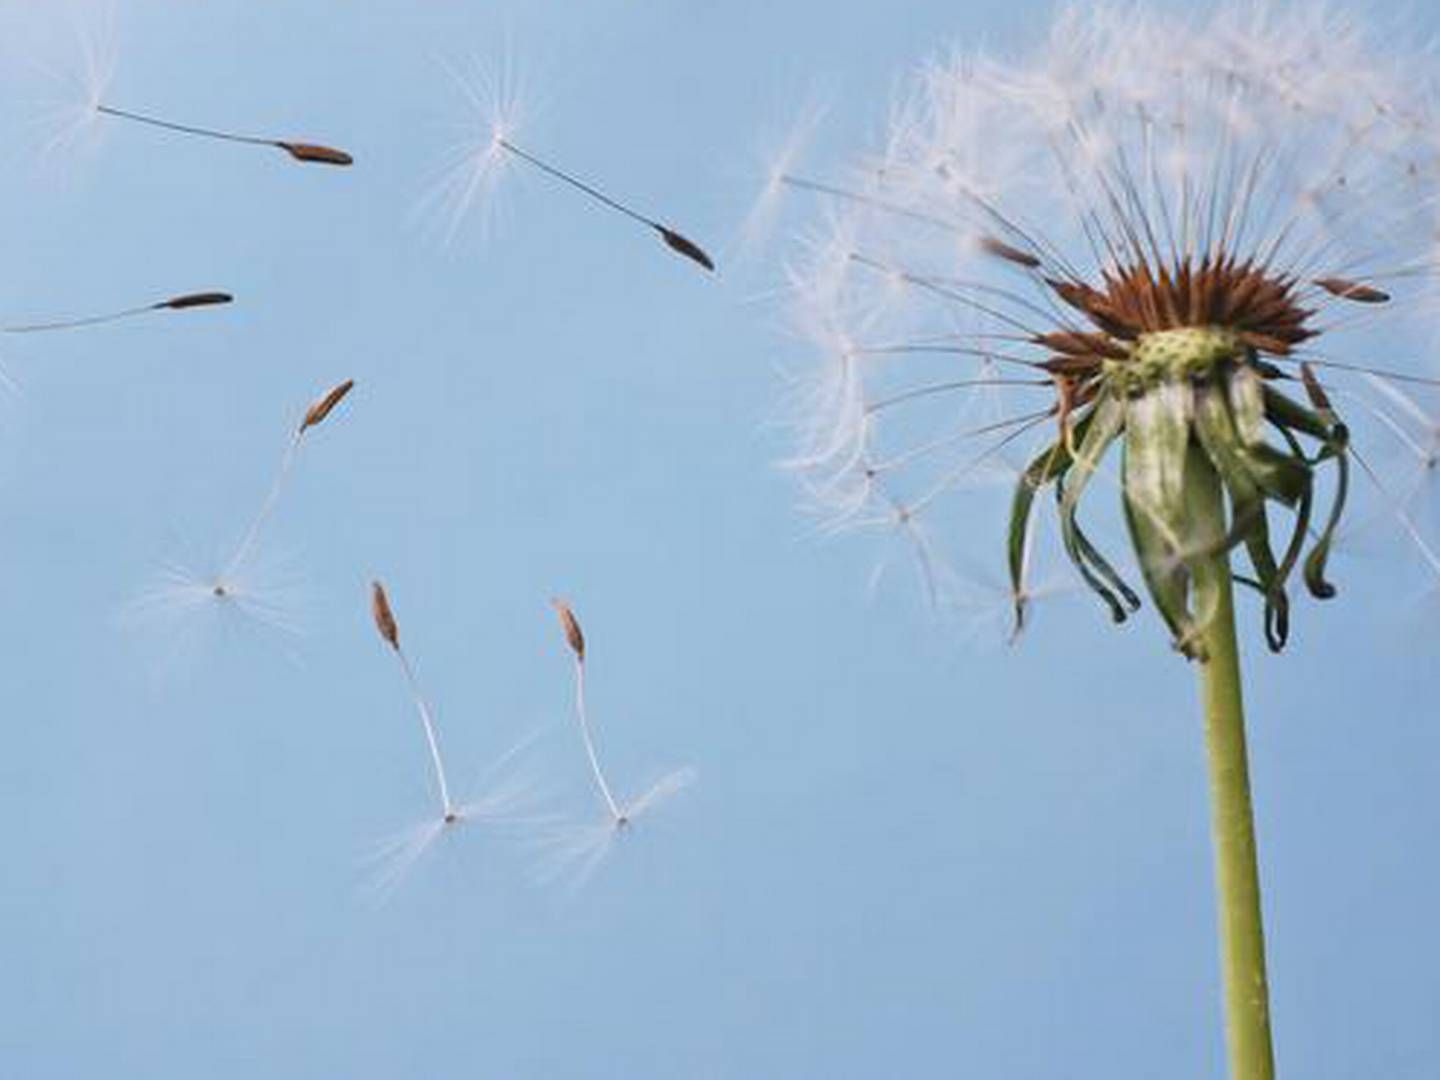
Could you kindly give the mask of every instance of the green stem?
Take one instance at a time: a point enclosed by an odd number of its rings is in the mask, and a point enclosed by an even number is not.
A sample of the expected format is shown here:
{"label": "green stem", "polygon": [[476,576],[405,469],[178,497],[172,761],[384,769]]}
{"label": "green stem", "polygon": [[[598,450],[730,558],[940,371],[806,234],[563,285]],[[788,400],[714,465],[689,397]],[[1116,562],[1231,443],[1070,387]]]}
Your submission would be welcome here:
{"label": "green stem", "polygon": [[1192,444],[1187,462],[1186,499],[1198,532],[1217,542],[1207,550],[1219,552],[1193,560],[1195,614],[1200,623],[1199,637],[1203,648],[1199,669],[1208,765],[1227,1048],[1231,1080],[1272,1080],[1274,1073],[1256,847],[1250,792],[1229,555],[1218,541],[1227,533],[1220,478],[1206,456]]}

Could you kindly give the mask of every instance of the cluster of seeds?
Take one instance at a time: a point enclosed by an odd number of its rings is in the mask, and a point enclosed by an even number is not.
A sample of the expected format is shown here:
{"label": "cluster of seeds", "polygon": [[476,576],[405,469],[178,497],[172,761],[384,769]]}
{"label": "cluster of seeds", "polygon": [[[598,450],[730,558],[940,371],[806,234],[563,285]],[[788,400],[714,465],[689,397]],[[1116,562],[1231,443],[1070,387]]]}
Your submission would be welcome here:
{"label": "cluster of seeds", "polygon": [[[250,586],[250,576],[265,531],[306,436],[328,419],[355,386],[346,378],[312,400],[290,435],[271,486],[234,550],[215,573],[198,573],[179,565],[167,567],[163,580],[136,601],[132,614],[189,613],[209,607],[236,613],[271,626],[291,628],[286,614],[260,589]],[[671,772],[640,796],[624,804],[617,801],[600,764],[585,703],[585,647],[578,621],[566,603],[554,602],[574,657],[575,709],[584,748],[605,812],[603,827],[562,828],[545,818],[552,851],[562,855],[559,872],[587,873],[618,833],[651,807],[688,784],[694,773],[687,768]],[[488,793],[464,803],[452,799],[434,717],[400,641],[399,627],[383,585],[375,581],[371,591],[371,611],[378,633],[400,661],[421,721],[439,795],[439,817],[387,848],[381,877],[392,884],[443,830],[463,822],[512,820],[514,801]],[[708,252],[680,231],[619,201],[589,183],[518,146],[503,123],[496,117],[485,141],[463,163],[466,170],[491,171],[503,160],[521,161],[583,194],[595,203],[647,227],[670,250],[709,272],[716,268]],[[350,152],[317,142],[251,135],[191,124],[112,106],[95,90],[80,122],[120,121],[168,134],[281,150],[296,162],[346,168],[355,162]],[[114,312],[31,321],[0,327],[0,333],[16,334],[76,329],[162,311],[178,311],[231,303],[230,293],[201,290]]]}

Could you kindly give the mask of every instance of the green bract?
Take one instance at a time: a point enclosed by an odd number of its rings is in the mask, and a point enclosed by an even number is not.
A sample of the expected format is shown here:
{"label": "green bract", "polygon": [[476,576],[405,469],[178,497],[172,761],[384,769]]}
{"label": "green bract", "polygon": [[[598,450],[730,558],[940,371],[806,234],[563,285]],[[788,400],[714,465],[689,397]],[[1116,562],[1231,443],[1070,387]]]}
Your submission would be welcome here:
{"label": "green bract", "polygon": [[[1138,335],[1124,356],[1105,360],[1100,376],[1087,384],[1088,399],[1061,417],[1062,434],[1028,464],[1014,493],[1009,532],[1009,562],[1018,628],[1025,619],[1023,581],[1028,524],[1036,492],[1054,483],[1064,549],[1088,586],[1105,602],[1117,623],[1139,607],[1139,597],[1083,532],[1077,516],[1087,483],[1112,444],[1122,439],[1122,501],[1130,537],[1147,590],[1170,630],[1176,648],[1190,658],[1202,657],[1193,582],[1195,563],[1243,545],[1254,576],[1235,578],[1263,595],[1266,641],[1274,652],[1284,647],[1289,629],[1288,583],[1310,538],[1317,467],[1332,461],[1337,478],[1333,506],[1304,558],[1303,579],[1312,596],[1328,599],[1335,591],[1325,578],[1325,565],[1348,490],[1347,431],[1307,368],[1301,368],[1308,405],[1282,393],[1273,384],[1283,376],[1233,330],[1209,326],[1160,330]],[[1229,498],[1228,532],[1218,539],[1200,527],[1187,484],[1187,469],[1213,469]],[[1278,551],[1272,540],[1268,510],[1271,502],[1291,511],[1288,537]]]}

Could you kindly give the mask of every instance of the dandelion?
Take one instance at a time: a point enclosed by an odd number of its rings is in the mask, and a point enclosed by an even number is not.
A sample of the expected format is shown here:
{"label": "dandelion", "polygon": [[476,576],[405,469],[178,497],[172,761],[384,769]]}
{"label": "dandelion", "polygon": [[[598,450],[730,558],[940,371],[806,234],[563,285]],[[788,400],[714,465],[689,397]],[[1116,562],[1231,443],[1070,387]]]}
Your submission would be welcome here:
{"label": "dandelion", "polygon": [[308,432],[323,422],[353,387],[353,380],[346,379],[327,390],[310,404],[289,438],[270,487],[234,549],[209,569],[199,569],[185,562],[171,562],[128,608],[126,622],[139,623],[162,622],[179,631],[195,615],[216,607],[230,610],[243,620],[294,636],[300,632],[294,612],[296,590],[293,572],[285,567],[283,575],[276,573],[277,566],[259,556],[259,544]]}
{"label": "dandelion", "polygon": [[486,200],[494,191],[506,163],[517,160],[582,194],[594,203],[650,229],[666,247],[710,272],[716,267],[707,251],[679,230],[624,203],[589,182],[518,145],[514,140],[519,120],[517,88],[509,78],[489,79],[483,74],[469,79],[451,70],[451,76],[471,107],[483,117],[483,122],[452,147],[440,183],[430,191],[425,201],[450,203],[448,234],[452,237],[461,219],[477,200]]}
{"label": "dandelion", "polygon": [[400,643],[399,628],[385,588],[378,580],[371,584],[371,617],[381,638],[398,659],[416,709],[431,763],[439,807],[439,815],[405,831],[380,846],[371,859],[378,869],[372,884],[379,899],[391,892],[415,863],[441,835],[466,822],[492,826],[524,820],[517,811],[533,797],[532,785],[513,777],[498,776],[533,741],[533,737],[523,739],[499,758],[482,776],[483,794],[465,803],[456,803],[452,797],[432,711],[420,686],[414,668]]}
{"label": "dandelion", "polygon": [[696,776],[694,768],[686,767],[668,772],[637,797],[623,803],[617,800],[601,766],[586,705],[585,690],[586,641],[577,617],[566,601],[554,599],[552,603],[573,658],[575,714],[594,784],[603,804],[604,816],[602,821],[551,827],[542,838],[547,855],[540,869],[540,878],[548,880],[568,875],[577,886],[587,879],[620,835],[628,830],[639,818],[689,785]]}
{"label": "dandelion", "polygon": [[[1175,646],[1199,671],[1210,764],[1227,1042],[1234,1077],[1272,1076],[1273,1068],[1232,592],[1237,582],[1257,597],[1266,645],[1280,651],[1291,632],[1293,579],[1315,600],[1334,597],[1329,556],[1355,487],[1376,493],[1439,581],[1440,562],[1388,477],[1371,461],[1377,441],[1396,438],[1423,464],[1431,436],[1404,388],[1437,385],[1432,368],[1371,365],[1371,355],[1405,356],[1434,308],[1440,160],[1427,79],[1348,22],[1312,5],[1232,5],[1189,18],[1125,9],[1076,9],[1060,16],[1047,46],[1021,63],[958,55],[926,67],[893,114],[883,148],[837,181],[786,172],[780,181],[825,202],[831,221],[790,274],[802,325],[829,356],[803,395],[801,468],[811,497],[841,518],[926,536],[924,560],[966,561],[969,543],[988,541],[973,504],[994,488],[985,478],[1010,473],[1007,556],[1015,628],[1028,621],[1035,498],[1053,488],[1061,551],[1116,623],[1130,618],[1142,599],[1108,538],[1079,520],[1086,493],[1102,484],[1117,494],[1139,579]],[[1232,573],[1232,552],[1249,565]]]}

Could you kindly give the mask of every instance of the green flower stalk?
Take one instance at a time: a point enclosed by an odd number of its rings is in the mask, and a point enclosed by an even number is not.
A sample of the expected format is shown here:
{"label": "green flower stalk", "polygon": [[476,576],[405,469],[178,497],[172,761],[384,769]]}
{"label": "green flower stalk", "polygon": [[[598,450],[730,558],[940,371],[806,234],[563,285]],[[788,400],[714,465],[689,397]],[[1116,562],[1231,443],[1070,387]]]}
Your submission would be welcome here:
{"label": "green flower stalk", "polygon": [[[839,182],[791,172],[792,146],[773,183],[828,200],[828,226],[791,273],[801,325],[830,358],[801,400],[805,449],[796,459],[815,501],[844,521],[886,526],[912,541],[929,594],[948,608],[989,615],[999,593],[1014,631],[1033,620],[1036,559],[1047,550],[1036,523],[1055,521],[1054,549],[1117,624],[1149,599],[1175,649],[1197,670],[1209,769],[1226,1040],[1232,1078],[1274,1075],[1255,830],[1250,799],[1234,588],[1253,598],[1264,642],[1276,653],[1290,640],[1297,596],[1335,597],[1328,565],[1352,495],[1352,465],[1391,508],[1393,471],[1373,464],[1405,428],[1391,413],[1408,403],[1401,384],[1440,384],[1396,359],[1371,368],[1376,349],[1401,358],[1434,290],[1440,217],[1440,139],[1424,80],[1346,21],[1311,5],[1228,5],[1190,20],[1132,9],[1074,9],[1060,17],[1046,49],[1024,63],[961,55],[926,68],[894,116],[883,152]],[[953,568],[980,566],[1001,547],[974,504],[989,491],[1008,496],[1007,587]],[[1402,530],[1439,577],[1440,560],[1413,517],[1400,511]],[[1097,528],[1091,508],[1099,497],[1118,500],[1125,531]],[[1054,518],[1036,510],[1053,491]]]}
{"label": "green flower stalk", "polygon": [[[1185,262],[1157,275],[1142,263],[1110,279],[1106,291],[1057,280],[1055,291],[1092,320],[1095,330],[1037,335],[1056,355],[1041,364],[1053,372],[1059,391],[1060,435],[1024,469],[1013,499],[1008,548],[1018,628],[1025,615],[1024,576],[1029,519],[1039,489],[1054,486],[1065,552],[1083,579],[1120,622],[1140,604],[1138,596],[1081,528],[1077,514],[1088,482],[1113,444],[1122,444],[1121,495],[1131,544],[1150,596],[1180,652],[1199,663],[1210,784],[1227,1039],[1233,1077],[1274,1076],[1255,835],[1250,797],[1232,580],[1252,587],[1262,599],[1265,638],[1272,651],[1282,649],[1289,634],[1288,580],[1304,555],[1303,578],[1311,595],[1325,600],[1336,594],[1324,571],[1348,488],[1347,432],[1308,365],[1300,365],[1299,380],[1309,401],[1301,403],[1271,384],[1285,381],[1282,370],[1259,355],[1262,344],[1277,357],[1310,334],[1291,298],[1293,283],[1255,268],[1208,261],[1194,270]],[[1327,464],[1337,475],[1332,505],[1316,538],[1310,539],[1316,470]],[[1267,503],[1291,511],[1288,540],[1278,551],[1271,538]],[[1231,550],[1243,547],[1252,576],[1231,577]],[[1333,286],[1343,294],[1362,287],[1346,281]],[[1279,433],[1280,446],[1266,440],[1267,429]]]}

